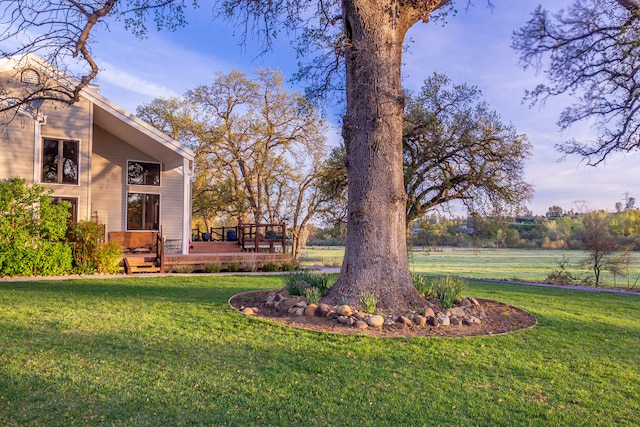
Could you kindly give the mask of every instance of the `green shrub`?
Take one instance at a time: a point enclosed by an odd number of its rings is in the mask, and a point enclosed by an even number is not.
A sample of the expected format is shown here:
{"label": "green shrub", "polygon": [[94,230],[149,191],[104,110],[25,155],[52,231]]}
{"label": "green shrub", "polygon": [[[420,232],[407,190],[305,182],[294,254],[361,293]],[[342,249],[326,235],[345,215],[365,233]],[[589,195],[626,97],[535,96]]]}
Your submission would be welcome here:
{"label": "green shrub", "polygon": [[241,267],[240,264],[232,262],[230,263],[228,263],[226,269],[229,272],[236,272],[240,271]]}
{"label": "green shrub", "polygon": [[292,261],[287,261],[282,263],[280,268],[284,271],[294,271],[299,269],[299,261],[297,260],[290,260]]}
{"label": "green shrub", "polygon": [[272,272],[279,271],[279,267],[277,264],[273,263],[266,263],[262,266],[261,270],[264,272]]}
{"label": "green shrub", "polygon": [[364,312],[370,313],[374,313],[377,305],[378,299],[377,295],[372,292],[363,292],[360,296],[359,300],[361,308]]}
{"label": "green shrub", "polygon": [[311,304],[318,304],[320,300],[321,296],[319,289],[314,287],[308,287],[303,290],[303,293],[306,298],[308,303]]}
{"label": "green shrub", "polygon": [[314,287],[319,289],[322,296],[335,281],[335,275],[330,275],[319,273],[315,273],[302,270],[300,271],[293,271],[284,276],[283,277],[284,287],[288,289],[290,294],[295,295],[302,295],[303,289],[307,287]]}
{"label": "green shrub", "polygon": [[99,249],[102,238],[102,226],[98,223],[94,221],[81,221],[71,227],[70,238],[70,245],[72,249],[75,272],[82,274],[91,274],[98,271],[98,265]]}
{"label": "green shrub", "polygon": [[284,286],[283,287],[287,290],[290,295],[297,295],[299,296],[304,295],[304,290],[312,286],[303,279],[304,272],[300,271],[293,271],[283,276],[282,279]]}
{"label": "green shrub", "polygon": [[71,266],[71,252],[64,242],[67,226],[69,203],[52,204],[49,196],[51,192],[36,184],[30,185],[22,178],[0,179],[0,276],[54,275],[68,273]]}
{"label": "green shrub", "polygon": [[418,292],[424,299],[428,299],[434,297],[435,295],[433,287],[433,283],[432,278],[425,275],[415,273],[411,273],[411,279],[413,284]]}
{"label": "green shrub", "polygon": [[448,308],[452,307],[454,302],[462,298],[467,289],[465,282],[460,279],[449,277],[441,277],[433,280],[433,290],[435,295],[441,302],[444,308]]}
{"label": "green shrub", "polygon": [[217,273],[221,271],[222,269],[220,265],[213,263],[212,263],[204,266],[204,272],[207,273]]}
{"label": "green shrub", "polygon": [[114,274],[118,273],[120,268],[119,264],[122,259],[122,250],[119,244],[112,242],[107,242],[99,245],[96,249],[95,255],[97,272],[104,274]]}
{"label": "green shrub", "polygon": [[568,258],[564,256],[559,260],[557,261],[558,267],[554,268],[551,273],[549,273],[545,279],[545,282],[552,284],[565,285],[571,285],[578,279],[566,269],[569,262]]}

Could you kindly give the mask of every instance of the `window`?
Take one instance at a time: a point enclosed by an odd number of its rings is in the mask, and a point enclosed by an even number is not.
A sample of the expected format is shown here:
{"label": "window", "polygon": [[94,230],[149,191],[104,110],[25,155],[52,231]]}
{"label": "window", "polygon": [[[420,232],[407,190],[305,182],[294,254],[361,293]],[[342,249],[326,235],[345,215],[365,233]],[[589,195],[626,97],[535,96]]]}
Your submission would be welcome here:
{"label": "window", "polygon": [[77,211],[78,213],[78,199],[75,197],[60,197],[52,196],[51,199],[52,204],[59,204],[64,201],[70,203],[69,211],[70,215],[67,221],[68,224],[73,223],[78,223]]}
{"label": "window", "polygon": [[159,230],[160,202],[160,194],[128,193],[127,196],[127,230],[144,230],[155,231]]}
{"label": "window", "polygon": [[40,76],[39,74],[36,70],[29,68],[25,69],[21,72],[21,82],[31,84],[39,84],[40,82]]}
{"label": "window", "polygon": [[79,141],[48,139],[43,139],[43,148],[42,183],[72,184],[78,184],[78,171]]}
{"label": "window", "polygon": [[127,178],[127,183],[131,185],[141,185],[160,186],[161,165],[158,163],[143,162],[135,161],[128,161],[127,170],[128,175]]}

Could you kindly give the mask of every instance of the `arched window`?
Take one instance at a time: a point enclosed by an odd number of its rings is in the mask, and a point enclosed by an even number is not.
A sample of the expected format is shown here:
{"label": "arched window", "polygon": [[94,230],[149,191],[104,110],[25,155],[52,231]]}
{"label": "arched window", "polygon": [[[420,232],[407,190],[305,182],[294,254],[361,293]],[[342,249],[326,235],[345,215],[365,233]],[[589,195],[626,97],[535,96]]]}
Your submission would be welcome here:
{"label": "arched window", "polygon": [[31,84],[40,84],[40,76],[39,74],[36,70],[29,68],[22,70],[21,77],[21,82]]}

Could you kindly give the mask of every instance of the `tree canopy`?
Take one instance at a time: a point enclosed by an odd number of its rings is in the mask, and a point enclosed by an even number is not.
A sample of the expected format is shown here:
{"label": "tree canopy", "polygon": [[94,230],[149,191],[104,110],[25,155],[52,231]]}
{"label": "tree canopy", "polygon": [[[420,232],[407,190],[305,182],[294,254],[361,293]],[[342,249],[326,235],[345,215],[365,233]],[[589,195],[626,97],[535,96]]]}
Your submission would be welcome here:
{"label": "tree canopy", "polygon": [[[436,73],[424,81],[424,85],[417,94],[408,94],[404,116],[403,139],[403,157],[404,183],[407,196],[406,211],[407,223],[422,217],[435,208],[443,207],[456,200],[462,201],[470,213],[505,213],[509,210],[518,210],[531,195],[533,187],[524,180],[524,163],[530,154],[531,146],[525,135],[519,134],[513,125],[503,123],[499,115],[484,102],[478,89],[466,84],[454,85],[446,75]],[[344,218],[346,183],[345,152],[342,146],[333,151],[324,174],[322,187],[333,204],[334,218]]]}
{"label": "tree canopy", "polygon": [[315,109],[300,94],[287,91],[283,88],[281,73],[271,70],[258,70],[256,78],[252,79],[242,72],[216,73],[211,85],[201,85],[186,92],[185,99],[158,99],[138,108],[138,115],[180,139],[195,151],[193,195],[194,215],[200,217],[210,227],[215,219],[276,223],[285,222],[294,235],[294,256],[298,255],[301,232],[320,208],[323,199],[315,183],[326,154],[324,121]]}

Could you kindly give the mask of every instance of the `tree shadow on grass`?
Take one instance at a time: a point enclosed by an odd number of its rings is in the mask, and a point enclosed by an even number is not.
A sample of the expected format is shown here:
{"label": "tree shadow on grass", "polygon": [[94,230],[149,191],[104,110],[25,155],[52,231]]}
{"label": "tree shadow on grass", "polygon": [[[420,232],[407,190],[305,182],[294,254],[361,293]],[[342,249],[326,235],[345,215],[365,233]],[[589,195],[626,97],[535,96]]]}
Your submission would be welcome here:
{"label": "tree shadow on grass", "polygon": [[90,279],[74,279],[58,281],[8,282],[0,285],[0,295],[3,290],[11,291],[13,296],[19,293],[25,296],[40,293],[51,295],[67,295],[80,297],[137,298],[143,300],[164,300],[180,302],[194,302],[198,301],[224,303],[233,295],[263,287],[274,287],[282,285],[279,279],[274,280],[273,276],[256,276],[184,277],[169,276],[158,278]]}

